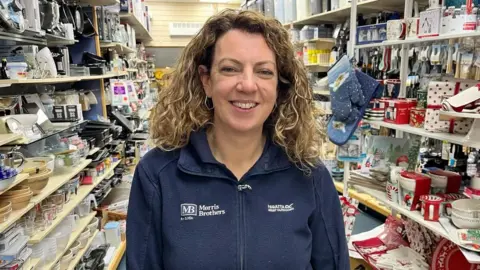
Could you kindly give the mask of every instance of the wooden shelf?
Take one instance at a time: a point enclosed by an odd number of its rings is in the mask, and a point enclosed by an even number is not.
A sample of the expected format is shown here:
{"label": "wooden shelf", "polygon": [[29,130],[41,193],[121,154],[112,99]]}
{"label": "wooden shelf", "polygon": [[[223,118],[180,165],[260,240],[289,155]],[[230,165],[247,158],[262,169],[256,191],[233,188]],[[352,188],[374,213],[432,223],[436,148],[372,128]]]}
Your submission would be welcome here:
{"label": "wooden shelf", "polygon": [[1,191],[0,190],[0,195],[19,184],[29,177],[29,174],[27,173],[21,173],[16,176],[14,181],[5,189]]}
{"label": "wooden shelf", "polygon": [[[289,23],[284,24],[285,27],[299,26],[311,24],[317,24],[322,22],[327,23],[332,23],[339,22],[343,23],[348,18],[350,18],[350,5],[337,9],[331,11],[325,12],[318,14],[299,20]],[[382,11],[388,10],[389,11],[404,11],[404,1],[398,0],[368,0],[357,3],[357,13],[366,13]]]}
{"label": "wooden shelf", "polygon": [[146,42],[154,40],[153,39],[149,32],[146,28],[134,14],[130,13],[124,14],[126,13],[121,13],[120,16],[121,21],[122,21],[126,22],[132,26],[135,30],[136,39],[142,41],[146,41]]}
{"label": "wooden shelf", "polygon": [[[362,204],[375,211],[376,212],[381,214],[387,217],[391,214],[391,210],[386,207],[383,205],[381,205],[377,199],[373,197],[368,194],[359,192],[353,189],[349,188],[348,192],[348,196],[357,200]],[[336,189],[338,192],[343,193],[343,190],[344,186],[343,182],[334,182]]]}
{"label": "wooden shelf", "polygon": [[14,79],[0,80],[0,85],[25,84],[52,84],[67,83],[71,83],[81,81],[95,80],[104,79],[120,76],[125,76],[129,74],[126,72],[119,72],[117,73],[110,73],[102,75],[82,76],[60,77],[55,78],[37,79]]}
{"label": "wooden shelf", "polygon": [[108,267],[108,270],[116,270],[118,267],[123,257],[126,250],[126,241],[122,241],[122,242],[117,249],[113,258]]}
{"label": "wooden shelf", "polygon": [[85,4],[93,6],[108,6],[117,4],[121,3],[117,0],[79,0],[78,3],[81,4]]}
{"label": "wooden shelf", "polygon": [[79,250],[77,254],[73,260],[71,262],[68,268],[68,270],[74,270],[76,265],[78,264],[83,256],[89,248],[93,241],[95,237],[98,233],[100,231],[96,230],[93,235],[89,238],[87,243],[85,247],[83,249]]}
{"label": "wooden shelf", "polygon": [[466,113],[451,111],[444,111],[440,110],[440,116],[443,117],[447,117],[452,119],[459,118],[467,118],[476,119],[480,119],[480,113]]}
{"label": "wooden shelf", "polygon": [[295,44],[302,45],[306,43],[331,43],[335,44],[336,43],[336,39],[332,38],[315,38],[317,39],[312,39],[308,40],[298,41],[294,42]]}
{"label": "wooden shelf", "polygon": [[313,90],[313,92],[314,94],[325,95],[329,96],[330,95],[330,91],[326,90]]}
{"label": "wooden shelf", "polygon": [[79,163],[76,167],[72,167],[68,169],[65,173],[54,175],[50,177],[47,185],[42,191],[41,193],[33,197],[32,197],[31,201],[38,204],[46,198],[65,184],[79,173],[90,164],[92,160],[87,159]]}
{"label": "wooden shelf", "polygon": [[392,124],[382,121],[368,121],[362,120],[369,123],[374,128],[384,127],[397,130],[430,138],[462,145],[474,148],[480,148],[480,141],[478,140],[471,141],[466,139],[465,135],[445,133],[434,133],[426,131],[424,128],[419,128],[413,127],[407,124],[403,125]]}
{"label": "wooden shelf", "polygon": [[327,72],[330,68],[330,66],[318,64],[305,64],[305,68],[306,67],[311,70],[317,72]]}
{"label": "wooden shelf", "polygon": [[388,206],[397,211],[401,214],[408,217],[423,226],[429,229],[445,238],[450,239],[450,238],[447,232],[442,226],[439,222],[426,221],[419,211],[411,211],[406,209],[398,204],[399,203],[389,201],[386,196],[386,192],[383,192],[355,185],[356,189],[369,195]]}
{"label": "wooden shelf", "polygon": [[100,148],[98,147],[94,147],[96,148],[91,149],[88,154],[89,156],[94,154],[100,150]]}
{"label": "wooden shelf", "polygon": [[129,72],[138,72],[138,69],[136,68],[127,68],[126,71]]}
{"label": "wooden shelf", "polygon": [[[16,140],[22,138],[22,135],[18,134],[10,133],[6,134],[0,134],[0,146],[7,144]],[[1,80],[0,82],[1,84]]]}
{"label": "wooden shelf", "polygon": [[356,50],[357,49],[372,48],[376,47],[393,46],[422,43],[427,42],[433,42],[447,40],[455,40],[464,38],[469,37],[480,37],[480,32],[464,32],[466,33],[461,33],[449,34],[432,37],[419,38],[415,38],[403,40],[389,41],[385,41],[380,43],[376,43],[360,45],[355,45]]}
{"label": "wooden shelf", "polygon": [[52,269],[53,266],[62,258],[64,254],[73,244],[95,216],[97,212],[93,212],[88,215],[79,219],[77,222],[76,229],[70,236],[66,249],[59,253],[57,250],[57,254],[55,260],[47,265],[45,265],[43,269],[47,270]]}
{"label": "wooden shelf", "polygon": [[129,53],[134,53],[137,51],[120,43],[110,42],[101,42],[100,45],[101,48],[115,49],[119,54],[124,53],[128,54]]}
{"label": "wooden shelf", "polygon": [[92,185],[82,185],[78,188],[77,195],[72,197],[68,203],[63,206],[62,212],[58,213],[56,218],[51,225],[46,228],[45,230],[38,233],[32,236],[29,241],[29,244],[35,244],[40,242],[47,236],[62,222],[64,218],[70,214],[79,203],[83,201],[86,196],[102,181],[120,164],[120,161],[117,161],[110,166],[104,173],[102,176],[96,178]]}
{"label": "wooden shelf", "polygon": [[15,222],[19,219],[37,204],[44,199],[50,195],[82,170],[89,164],[90,164],[91,160],[86,160],[76,167],[70,172],[50,177],[49,181],[46,187],[42,191],[39,195],[35,196],[31,199],[29,204],[25,207],[21,209],[13,211],[12,212],[9,217],[6,221],[0,224],[0,232],[4,231]]}

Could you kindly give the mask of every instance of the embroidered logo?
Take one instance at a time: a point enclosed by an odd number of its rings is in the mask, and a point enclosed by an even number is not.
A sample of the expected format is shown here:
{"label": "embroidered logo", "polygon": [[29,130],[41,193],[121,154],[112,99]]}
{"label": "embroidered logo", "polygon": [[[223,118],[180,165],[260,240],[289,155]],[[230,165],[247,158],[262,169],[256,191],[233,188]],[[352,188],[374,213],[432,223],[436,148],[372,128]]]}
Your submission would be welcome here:
{"label": "embroidered logo", "polygon": [[268,205],[268,212],[289,212],[295,210],[293,202],[292,204],[286,205]]}
{"label": "embroidered logo", "polygon": [[188,203],[183,203],[185,204],[181,204],[181,220],[193,220],[195,216],[196,217],[201,217],[214,216],[225,215],[226,211],[221,209],[219,205],[215,204],[211,205],[200,205]]}

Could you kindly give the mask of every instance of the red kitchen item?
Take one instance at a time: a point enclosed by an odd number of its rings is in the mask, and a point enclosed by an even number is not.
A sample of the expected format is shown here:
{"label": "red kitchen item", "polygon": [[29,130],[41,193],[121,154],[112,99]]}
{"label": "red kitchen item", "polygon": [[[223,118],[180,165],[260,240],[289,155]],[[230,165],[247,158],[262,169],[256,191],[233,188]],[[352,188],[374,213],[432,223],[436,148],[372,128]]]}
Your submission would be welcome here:
{"label": "red kitchen item", "polygon": [[400,186],[400,196],[403,207],[411,211],[419,210],[421,208],[420,195],[428,195],[430,191],[431,182],[431,178],[426,175],[413,172],[404,171],[400,173],[401,177],[399,178]]}
{"label": "red kitchen item", "polygon": [[410,126],[415,127],[422,128],[424,125],[425,119],[426,109],[424,109],[412,108],[410,112],[410,118],[409,122]]}
{"label": "red kitchen item", "polygon": [[[460,174],[453,172],[437,169],[438,170],[433,170],[429,172],[429,174],[432,179],[432,194],[437,194],[438,192],[443,193],[458,193],[460,189],[462,178]],[[433,190],[434,183],[442,183],[440,182],[445,183],[444,185],[443,192],[440,191],[442,190]]]}
{"label": "red kitchen item", "polygon": [[424,219],[424,220],[431,221],[438,221],[438,220],[440,216],[441,209],[441,205],[444,200],[444,199],[438,196],[434,195],[423,195],[419,197],[422,203],[421,214],[423,215]]}
{"label": "red kitchen item", "polygon": [[438,244],[433,255],[430,270],[473,270],[477,269],[477,266],[468,262],[457,245],[447,239],[443,238]]}
{"label": "red kitchen item", "polygon": [[415,106],[415,102],[411,100],[399,99],[391,100],[386,102],[385,116],[384,121],[387,122],[397,124],[409,124],[410,114],[410,110]]}

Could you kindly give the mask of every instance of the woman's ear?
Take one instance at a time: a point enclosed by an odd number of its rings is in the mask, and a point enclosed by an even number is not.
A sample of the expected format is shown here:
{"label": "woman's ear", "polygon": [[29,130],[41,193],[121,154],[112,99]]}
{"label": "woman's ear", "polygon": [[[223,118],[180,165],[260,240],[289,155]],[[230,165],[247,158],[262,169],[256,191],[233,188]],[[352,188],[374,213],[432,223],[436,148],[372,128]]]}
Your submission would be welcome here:
{"label": "woman's ear", "polygon": [[205,92],[207,96],[207,97],[211,97],[211,81],[210,74],[208,68],[204,65],[200,65],[198,68],[198,72]]}

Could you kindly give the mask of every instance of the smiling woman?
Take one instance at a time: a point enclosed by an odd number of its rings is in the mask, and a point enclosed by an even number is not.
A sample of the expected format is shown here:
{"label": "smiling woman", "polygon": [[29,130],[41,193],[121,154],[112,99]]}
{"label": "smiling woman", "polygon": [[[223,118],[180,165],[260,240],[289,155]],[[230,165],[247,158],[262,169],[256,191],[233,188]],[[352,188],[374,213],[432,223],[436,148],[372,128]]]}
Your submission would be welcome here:
{"label": "smiling woman", "polygon": [[146,154],[137,167],[132,185],[127,224],[127,263],[129,269],[242,269],[306,269],[349,270],[348,252],[339,200],[330,175],[319,159],[321,136],[316,122],[312,95],[303,66],[294,57],[293,49],[287,32],[279,22],[254,12],[227,10],[209,19],[186,47],[178,63],[168,88],[160,92],[151,123],[151,137],[159,147]]}

